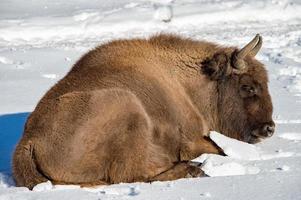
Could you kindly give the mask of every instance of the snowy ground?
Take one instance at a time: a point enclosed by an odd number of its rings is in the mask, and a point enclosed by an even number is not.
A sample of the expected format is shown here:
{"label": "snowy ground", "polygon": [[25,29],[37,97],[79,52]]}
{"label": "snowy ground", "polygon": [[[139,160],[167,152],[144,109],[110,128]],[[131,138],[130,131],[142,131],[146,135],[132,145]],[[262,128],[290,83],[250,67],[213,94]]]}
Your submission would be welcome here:
{"label": "snowy ground", "polygon": [[[301,199],[301,59],[301,2],[297,0],[258,0],[254,1],[240,0],[183,0],[174,1],[168,4],[168,0],[162,1],[130,0],[92,0],[88,1],[80,0],[68,1],[51,0],[28,1],[18,0],[0,0],[0,7],[0,183],[0,200],[15,199],[158,199]],[[226,157],[203,155],[196,161],[202,161],[205,172],[212,177],[207,178],[185,179],[169,182],[157,182],[150,184],[123,184],[101,187],[97,189],[81,189],[76,186],[53,186],[48,182],[36,187],[34,192],[15,187],[11,177],[11,157],[14,147],[21,135],[24,122],[42,95],[69,70],[72,65],[82,54],[100,43],[117,38],[145,37],[158,32],[171,32],[198,39],[203,39],[227,45],[242,45],[249,41],[258,32],[265,38],[263,48],[258,57],[267,67],[270,77],[270,90],[272,94],[275,111],[274,118],[277,123],[275,136],[255,146],[243,146],[213,133],[212,137],[230,155]],[[168,23],[161,22],[171,15],[169,8],[170,4],[174,8],[172,21]],[[243,158],[240,149],[245,149]]]}

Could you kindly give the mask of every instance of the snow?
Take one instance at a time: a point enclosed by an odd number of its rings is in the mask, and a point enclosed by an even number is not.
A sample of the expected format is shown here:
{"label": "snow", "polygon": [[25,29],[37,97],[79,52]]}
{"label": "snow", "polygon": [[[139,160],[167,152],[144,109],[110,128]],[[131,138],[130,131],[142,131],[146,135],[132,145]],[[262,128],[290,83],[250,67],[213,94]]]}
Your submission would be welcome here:
{"label": "snow", "polygon": [[[192,160],[194,162],[202,163],[201,168],[205,174],[211,177],[220,176],[256,174],[260,173],[260,168],[256,167],[254,162],[251,161],[268,160],[278,158],[289,157],[294,156],[294,152],[284,152],[281,150],[276,150],[275,153],[267,153],[263,151],[258,147],[254,145],[239,141],[225,136],[215,131],[211,131],[209,135],[210,139],[216,143],[223,151],[227,156],[223,156],[212,154],[204,154]],[[289,171],[289,166],[283,165],[282,167],[278,167],[277,170]]]}
{"label": "snow", "polygon": [[[120,199],[264,199],[301,199],[301,130],[301,2],[297,0],[256,0],[252,1],[242,0],[183,0],[179,1],[139,0],[92,0],[88,1],[80,0],[67,1],[53,0],[26,1],[20,0],[0,0],[0,7],[0,184],[0,200],[15,199]],[[243,45],[258,33],[262,34],[264,41],[263,47],[257,58],[266,65],[270,78],[269,86],[273,101],[276,131],[274,136],[256,145],[250,145],[233,140],[215,132],[210,133],[210,138],[225,151],[226,156],[205,154],[194,160],[202,163],[201,167],[209,177],[162,182],[122,184],[92,188],[82,188],[72,185],[54,185],[49,182],[38,184],[32,192],[23,187],[15,187],[11,174],[11,157],[15,145],[21,136],[26,119],[44,93],[68,72],[73,64],[81,55],[97,45],[118,38],[146,37],[159,32],[170,32],[197,39],[203,39],[225,45]]]}
{"label": "snow", "polygon": [[280,136],[278,137],[283,138],[289,140],[301,140],[301,134],[297,133],[283,133],[278,135]]}
{"label": "snow", "polygon": [[52,79],[56,79],[57,77],[57,75],[55,74],[43,74],[42,77]]}
{"label": "snow", "polygon": [[199,157],[192,160],[194,162],[198,162],[202,163],[201,168],[205,173],[207,175],[211,177],[216,176],[242,175],[249,174],[256,174],[260,172],[260,169],[254,166],[250,165],[247,161],[260,160],[261,156],[259,149],[254,145],[239,141],[225,136],[215,131],[211,131],[209,135],[212,141],[213,141],[222,149],[226,156],[222,156],[213,154],[204,154]]}
{"label": "snow", "polygon": [[49,190],[53,189],[53,186],[51,182],[50,181],[46,181],[48,182],[41,183],[35,186],[32,190],[34,192],[39,192],[47,190]]}
{"label": "snow", "polygon": [[171,5],[156,5],[155,8],[156,9],[154,14],[154,18],[161,21],[166,22],[170,22],[172,18],[173,14],[172,7]]}
{"label": "snow", "polygon": [[227,137],[217,132],[213,131],[211,131],[209,137],[210,135],[210,139],[214,141],[222,150],[223,148],[224,153],[229,156],[237,159],[252,160],[256,160],[260,159],[260,154],[258,148],[254,145],[243,142],[233,139]]}
{"label": "snow", "polygon": [[[218,155],[213,155],[203,154],[200,159],[201,160],[203,160],[201,167],[205,174],[211,177],[220,176],[227,176],[253,174],[258,174],[260,171],[260,169],[256,167],[251,165],[247,162],[239,160],[226,156],[226,157]],[[198,160],[198,159],[199,158],[195,159],[193,160]]]}
{"label": "snow", "polygon": [[280,170],[287,171],[291,168],[289,166],[285,165],[284,166],[277,168]]}
{"label": "snow", "polygon": [[14,64],[12,63],[14,62],[9,59],[5,57],[0,57],[0,63],[5,64]]}

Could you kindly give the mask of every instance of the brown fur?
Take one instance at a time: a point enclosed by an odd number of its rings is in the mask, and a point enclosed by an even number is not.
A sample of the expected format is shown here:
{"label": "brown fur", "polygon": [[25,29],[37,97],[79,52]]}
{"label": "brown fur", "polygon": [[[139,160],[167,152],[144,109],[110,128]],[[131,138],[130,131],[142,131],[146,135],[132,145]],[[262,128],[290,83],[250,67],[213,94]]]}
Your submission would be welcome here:
{"label": "brown fur", "polygon": [[[123,182],[167,180],[203,174],[198,168],[189,165],[188,161],[204,153],[221,153],[220,149],[207,137],[210,130],[217,130],[228,136],[248,142],[257,142],[260,137],[255,137],[250,133],[264,123],[271,122],[272,106],[267,87],[267,74],[262,64],[250,56],[245,59],[248,69],[243,73],[231,67],[231,55],[237,49],[230,47],[220,47],[215,44],[187,39],[171,35],[159,35],[146,39],[118,40],[100,46],[83,56],[74,66],[69,73],[45,94],[27,121],[22,139],[16,148],[13,160],[13,172],[17,185],[31,188],[42,181],[50,180],[56,183],[90,185],[102,183],[109,184]],[[253,85],[259,91],[258,96],[246,98],[245,90],[241,91],[241,84]]]}

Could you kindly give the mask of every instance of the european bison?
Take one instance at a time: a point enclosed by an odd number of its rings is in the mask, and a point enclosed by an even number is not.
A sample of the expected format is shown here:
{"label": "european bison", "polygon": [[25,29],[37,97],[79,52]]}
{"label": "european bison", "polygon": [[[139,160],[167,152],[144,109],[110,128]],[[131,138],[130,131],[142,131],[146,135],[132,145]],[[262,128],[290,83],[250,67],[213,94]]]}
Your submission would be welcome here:
{"label": "european bison", "polygon": [[202,176],[202,172],[199,168],[189,165],[190,160],[204,153],[223,153],[208,137],[209,130],[216,130],[230,137],[250,143],[255,143],[274,134],[274,123],[272,119],[272,105],[269,93],[267,72],[262,64],[254,58],[262,44],[262,38],[258,35],[249,43],[240,50],[234,47],[222,47],[212,43],[183,38],[178,36],[161,34],[146,39],[116,40],[100,46],[84,55],[74,66],[69,73],[46,93],[27,120],[23,136],[16,148],[13,159],[13,173],[17,185],[31,188],[38,183],[50,180],[55,183],[88,185],[107,184],[138,181],[171,180],[186,177]]}

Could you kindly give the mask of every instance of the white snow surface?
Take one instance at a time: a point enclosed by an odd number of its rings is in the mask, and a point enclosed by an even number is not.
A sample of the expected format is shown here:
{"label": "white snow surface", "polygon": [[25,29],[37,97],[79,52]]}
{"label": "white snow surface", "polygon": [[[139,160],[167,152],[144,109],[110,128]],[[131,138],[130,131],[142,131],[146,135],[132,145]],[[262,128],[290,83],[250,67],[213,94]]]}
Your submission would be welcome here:
{"label": "white snow surface", "polygon": [[[256,163],[250,161],[266,160],[284,157],[290,157],[295,154],[292,152],[282,152],[282,150],[279,150],[274,153],[268,153],[264,152],[257,146],[243,142],[233,139],[212,130],[209,135],[210,139],[216,143],[223,151],[227,155],[225,156],[218,155],[212,154],[204,154],[192,160],[194,162],[202,163],[201,168],[205,173],[207,175],[211,177],[216,176],[242,175],[249,174],[256,174],[260,172],[260,168],[256,167]],[[277,168],[279,170],[288,171],[290,167],[285,165]]]}
{"label": "white snow surface", "polygon": [[[88,1],[80,0],[34,0],[30,1],[16,0],[0,0],[0,7],[0,185],[0,200],[17,199],[88,199],[157,199],[269,199],[301,199],[301,49],[301,2],[297,0],[256,0],[252,1],[242,0],[153,0],[92,0]],[[114,39],[123,38],[146,37],[159,32],[175,33],[195,39],[206,40],[225,45],[242,46],[258,33],[263,36],[264,44],[257,58],[266,65],[270,80],[269,86],[273,101],[276,132],[274,136],[256,145],[245,144],[214,132],[209,135],[225,152],[226,156],[205,154],[194,160],[202,163],[202,168],[209,177],[187,179],[164,182],[119,184],[94,188],[81,188],[77,186],[53,185],[49,182],[38,184],[32,192],[23,187],[15,187],[11,174],[11,158],[14,147],[21,136],[25,120],[45,92],[68,72],[73,64],[88,50],[98,45]]]}
{"label": "white snow surface", "polygon": [[224,153],[229,156],[237,159],[248,160],[259,160],[260,158],[260,154],[258,149],[259,148],[254,145],[239,141],[235,139],[229,138],[217,132],[213,131],[211,131],[209,137],[210,135],[210,139],[214,141],[222,150],[223,148]]}
{"label": "white snow surface", "polygon": [[260,172],[260,169],[251,165],[246,161],[259,160],[261,159],[259,148],[254,145],[239,141],[225,136],[215,131],[211,131],[209,135],[210,139],[216,143],[223,151],[227,156],[223,156],[212,154],[203,154],[199,157],[192,160],[193,162],[197,162],[202,163],[201,168],[205,173],[207,175],[211,177],[214,176],[244,175],[247,174],[256,174]]}

